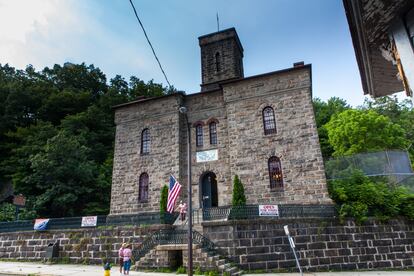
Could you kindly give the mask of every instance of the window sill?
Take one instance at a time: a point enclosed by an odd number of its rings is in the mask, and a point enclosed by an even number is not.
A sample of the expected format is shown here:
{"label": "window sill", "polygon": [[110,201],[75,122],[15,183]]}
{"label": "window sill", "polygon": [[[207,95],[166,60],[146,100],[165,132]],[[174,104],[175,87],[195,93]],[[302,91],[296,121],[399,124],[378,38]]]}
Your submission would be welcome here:
{"label": "window sill", "polygon": [[147,200],[143,201],[145,200],[140,201],[142,200],[138,201],[138,203],[143,204],[150,202]]}
{"label": "window sill", "polygon": [[284,192],[284,187],[278,187],[274,188],[270,188],[270,192],[276,192],[274,193],[280,192],[278,193],[283,192]]}

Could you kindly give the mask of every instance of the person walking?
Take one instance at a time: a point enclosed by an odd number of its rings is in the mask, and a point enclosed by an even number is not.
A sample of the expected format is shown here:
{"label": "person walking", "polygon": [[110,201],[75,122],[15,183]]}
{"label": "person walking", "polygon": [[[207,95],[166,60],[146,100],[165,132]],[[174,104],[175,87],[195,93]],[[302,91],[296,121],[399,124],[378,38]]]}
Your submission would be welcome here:
{"label": "person walking", "polygon": [[123,275],[124,261],[124,254],[123,252],[127,244],[125,243],[124,242],[121,246],[121,247],[118,252],[119,259],[120,271],[120,275]]}
{"label": "person walking", "polygon": [[187,206],[185,202],[184,204],[182,200],[180,200],[180,203],[178,207],[180,215],[180,216],[182,223],[184,223],[186,215],[187,210]]}
{"label": "person walking", "polygon": [[131,265],[132,252],[132,248],[131,244],[127,244],[123,251],[124,271],[124,275],[129,275],[129,273]]}

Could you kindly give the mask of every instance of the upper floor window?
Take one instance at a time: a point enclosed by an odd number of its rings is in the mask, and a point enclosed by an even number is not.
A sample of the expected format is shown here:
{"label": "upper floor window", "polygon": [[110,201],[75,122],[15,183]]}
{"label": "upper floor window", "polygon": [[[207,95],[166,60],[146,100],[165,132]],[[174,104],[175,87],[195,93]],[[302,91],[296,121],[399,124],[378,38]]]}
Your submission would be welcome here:
{"label": "upper floor window", "polygon": [[212,122],[209,124],[210,140],[210,144],[213,145],[217,145],[217,131],[216,122]]}
{"label": "upper floor window", "polygon": [[203,126],[200,124],[199,123],[196,127],[196,146],[203,146]]}
{"label": "upper floor window", "polygon": [[142,131],[141,140],[141,154],[148,154],[150,150],[150,133],[148,128],[147,128]]}
{"label": "upper floor window", "polygon": [[263,110],[263,117],[264,131],[265,135],[276,133],[276,126],[274,112],[272,107],[265,107]]}
{"label": "upper floor window", "polygon": [[148,201],[148,191],[149,181],[149,177],[147,173],[143,173],[140,175],[139,182],[139,193],[138,198],[139,202],[144,202]]}
{"label": "upper floor window", "polygon": [[215,56],[216,72],[220,72],[221,70],[220,55],[220,54],[218,51],[215,55]]}
{"label": "upper floor window", "polygon": [[268,165],[270,181],[270,188],[272,189],[279,188],[283,188],[283,177],[282,172],[281,163],[279,158],[275,156],[271,156],[268,161]]}

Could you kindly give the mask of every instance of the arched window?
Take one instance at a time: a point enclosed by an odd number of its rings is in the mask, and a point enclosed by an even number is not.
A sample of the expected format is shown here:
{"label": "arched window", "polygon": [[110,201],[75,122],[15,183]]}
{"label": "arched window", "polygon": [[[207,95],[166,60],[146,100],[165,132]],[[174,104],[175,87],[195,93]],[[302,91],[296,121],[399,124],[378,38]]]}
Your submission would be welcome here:
{"label": "arched window", "polygon": [[140,175],[139,182],[139,190],[138,201],[141,202],[147,202],[148,200],[148,191],[149,177],[147,173],[143,173]]}
{"label": "arched window", "polygon": [[220,72],[221,70],[220,55],[220,54],[218,51],[215,55],[215,56],[216,72]]}
{"label": "arched window", "polygon": [[196,146],[203,146],[203,126],[201,124],[197,124],[199,125],[196,125]]}
{"label": "arched window", "polygon": [[265,135],[276,133],[276,126],[274,113],[273,108],[268,106],[264,108],[262,113],[263,117],[264,131]]}
{"label": "arched window", "polygon": [[216,122],[212,122],[209,124],[210,140],[210,144],[213,145],[217,145],[217,131]]}
{"label": "arched window", "polygon": [[279,188],[283,188],[283,179],[281,163],[279,158],[275,156],[273,156],[269,158],[268,163],[269,174],[270,182],[270,188],[273,189]]}
{"label": "arched window", "polygon": [[141,140],[141,154],[148,154],[150,151],[150,133],[148,128],[147,128],[142,131]]}

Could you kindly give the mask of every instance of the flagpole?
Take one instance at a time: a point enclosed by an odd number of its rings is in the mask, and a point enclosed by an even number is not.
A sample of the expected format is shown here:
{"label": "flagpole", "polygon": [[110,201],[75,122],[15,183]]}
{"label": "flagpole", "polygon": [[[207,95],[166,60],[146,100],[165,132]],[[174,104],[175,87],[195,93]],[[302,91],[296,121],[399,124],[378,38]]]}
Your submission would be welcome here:
{"label": "flagpole", "polygon": [[184,114],[186,122],[187,130],[187,135],[188,139],[187,144],[187,173],[188,179],[187,183],[188,193],[188,204],[187,202],[188,210],[188,245],[187,268],[187,272],[188,276],[193,276],[193,250],[192,246],[193,242],[192,237],[192,196],[191,173],[191,131],[187,114],[187,108],[183,106],[179,108],[180,113]]}

